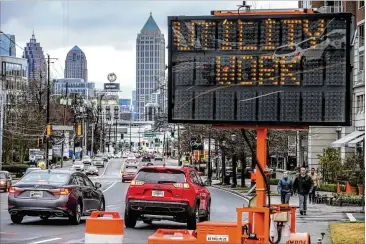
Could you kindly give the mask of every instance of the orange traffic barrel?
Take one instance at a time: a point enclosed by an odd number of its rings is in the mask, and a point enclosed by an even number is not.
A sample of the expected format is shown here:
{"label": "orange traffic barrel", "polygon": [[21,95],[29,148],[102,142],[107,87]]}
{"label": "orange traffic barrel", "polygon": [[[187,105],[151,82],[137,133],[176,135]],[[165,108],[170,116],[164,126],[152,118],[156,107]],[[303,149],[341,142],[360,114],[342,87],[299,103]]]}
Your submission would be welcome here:
{"label": "orange traffic barrel", "polygon": [[[89,216],[86,220],[85,239],[85,243],[116,243],[123,244],[124,228],[124,221],[120,216],[118,212],[93,211],[90,217]],[[109,215],[113,217],[99,217],[102,216],[107,216]]]}
{"label": "orange traffic barrel", "polygon": [[146,242],[149,244],[164,244],[164,243],[168,244],[175,243],[184,244],[188,244],[197,243],[197,239],[193,236],[193,231],[189,230],[173,229],[158,229],[154,234],[148,237],[148,241]]}

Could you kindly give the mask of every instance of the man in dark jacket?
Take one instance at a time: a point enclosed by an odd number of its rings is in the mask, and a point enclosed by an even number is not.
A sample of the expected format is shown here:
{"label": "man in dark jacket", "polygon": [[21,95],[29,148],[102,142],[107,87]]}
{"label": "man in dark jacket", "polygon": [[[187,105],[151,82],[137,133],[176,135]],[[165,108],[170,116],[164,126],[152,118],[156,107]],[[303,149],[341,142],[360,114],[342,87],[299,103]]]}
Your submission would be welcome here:
{"label": "man in dark jacket", "polygon": [[299,197],[299,204],[300,214],[302,215],[306,215],[307,207],[307,201],[309,193],[311,193],[313,188],[313,182],[312,178],[308,175],[306,174],[306,170],[303,166],[300,171],[300,175],[296,178],[293,185],[293,189],[295,194],[298,193]]}
{"label": "man in dark jacket", "polygon": [[278,192],[281,196],[281,204],[288,204],[291,196],[292,194],[292,182],[288,177],[288,172],[284,172],[283,177],[283,178],[279,180],[278,185]]}

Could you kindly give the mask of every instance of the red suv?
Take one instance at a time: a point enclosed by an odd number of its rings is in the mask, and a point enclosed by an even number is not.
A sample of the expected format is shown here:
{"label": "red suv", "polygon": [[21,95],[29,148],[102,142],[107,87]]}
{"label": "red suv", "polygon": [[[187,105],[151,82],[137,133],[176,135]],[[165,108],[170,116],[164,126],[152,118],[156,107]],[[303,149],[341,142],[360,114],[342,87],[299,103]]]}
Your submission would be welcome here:
{"label": "red suv", "polygon": [[154,220],[169,220],[183,223],[187,223],[188,229],[196,229],[197,222],[210,220],[210,210],[211,200],[210,193],[206,187],[195,169],[188,167],[160,166],[150,166],[146,167],[142,167],[135,178],[131,183],[126,194],[126,204],[124,220],[126,227],[134,228],[138,219],[149,225]]}

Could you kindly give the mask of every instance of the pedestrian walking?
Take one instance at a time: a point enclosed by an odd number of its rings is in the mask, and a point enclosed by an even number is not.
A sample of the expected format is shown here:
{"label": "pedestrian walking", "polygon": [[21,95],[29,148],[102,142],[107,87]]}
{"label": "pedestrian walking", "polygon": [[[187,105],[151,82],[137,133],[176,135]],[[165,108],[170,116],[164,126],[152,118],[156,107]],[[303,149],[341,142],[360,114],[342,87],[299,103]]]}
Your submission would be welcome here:
{"label": "pedestrian walking", "polygon": [[300,175],[296,178],[293,184],[293,190],[294,194],[298,194],[299,198],[299,204],[300,214],[302,215],[306,215],[307,207],[307,202],[308,196],[312,191],[313,185],[313,181],[311,177],[307,174],[306,175],[306,171],[305,167],[302,167],[300,171]]}
{"label": "pedestrian walking", "polygon": [[320,184],[318,176],[316,172],[315,173],[315,168],[311,168],[310,178],[311,177],[313,181],[313,186],[312,191],[309,195],[309,202],[315,204],[315,196],[317,188]]}
{"label": "pedestrian walking", "polygon": [[278,192],[281,196],[281,204],[289,204],[289,201],[293,191],[292,181],[288,178],[288,172],[284,172],[283,176],[284,177],[280,179],[278,183]]}

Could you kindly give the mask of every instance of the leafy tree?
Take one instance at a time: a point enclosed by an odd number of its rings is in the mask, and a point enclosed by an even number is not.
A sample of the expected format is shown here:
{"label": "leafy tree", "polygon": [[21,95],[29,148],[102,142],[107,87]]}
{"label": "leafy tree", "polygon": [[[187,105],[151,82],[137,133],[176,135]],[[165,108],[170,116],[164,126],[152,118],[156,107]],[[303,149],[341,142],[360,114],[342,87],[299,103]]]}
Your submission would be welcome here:
{"label": "leafy tree", "polygon": [[337,179],[342,175],[342,164],[339,151],[337,149],[333,148],[326,148],[324,151],[323,155],[318,155],[318,157],[320,161],[320,168],[324,183],[336,183]]}

